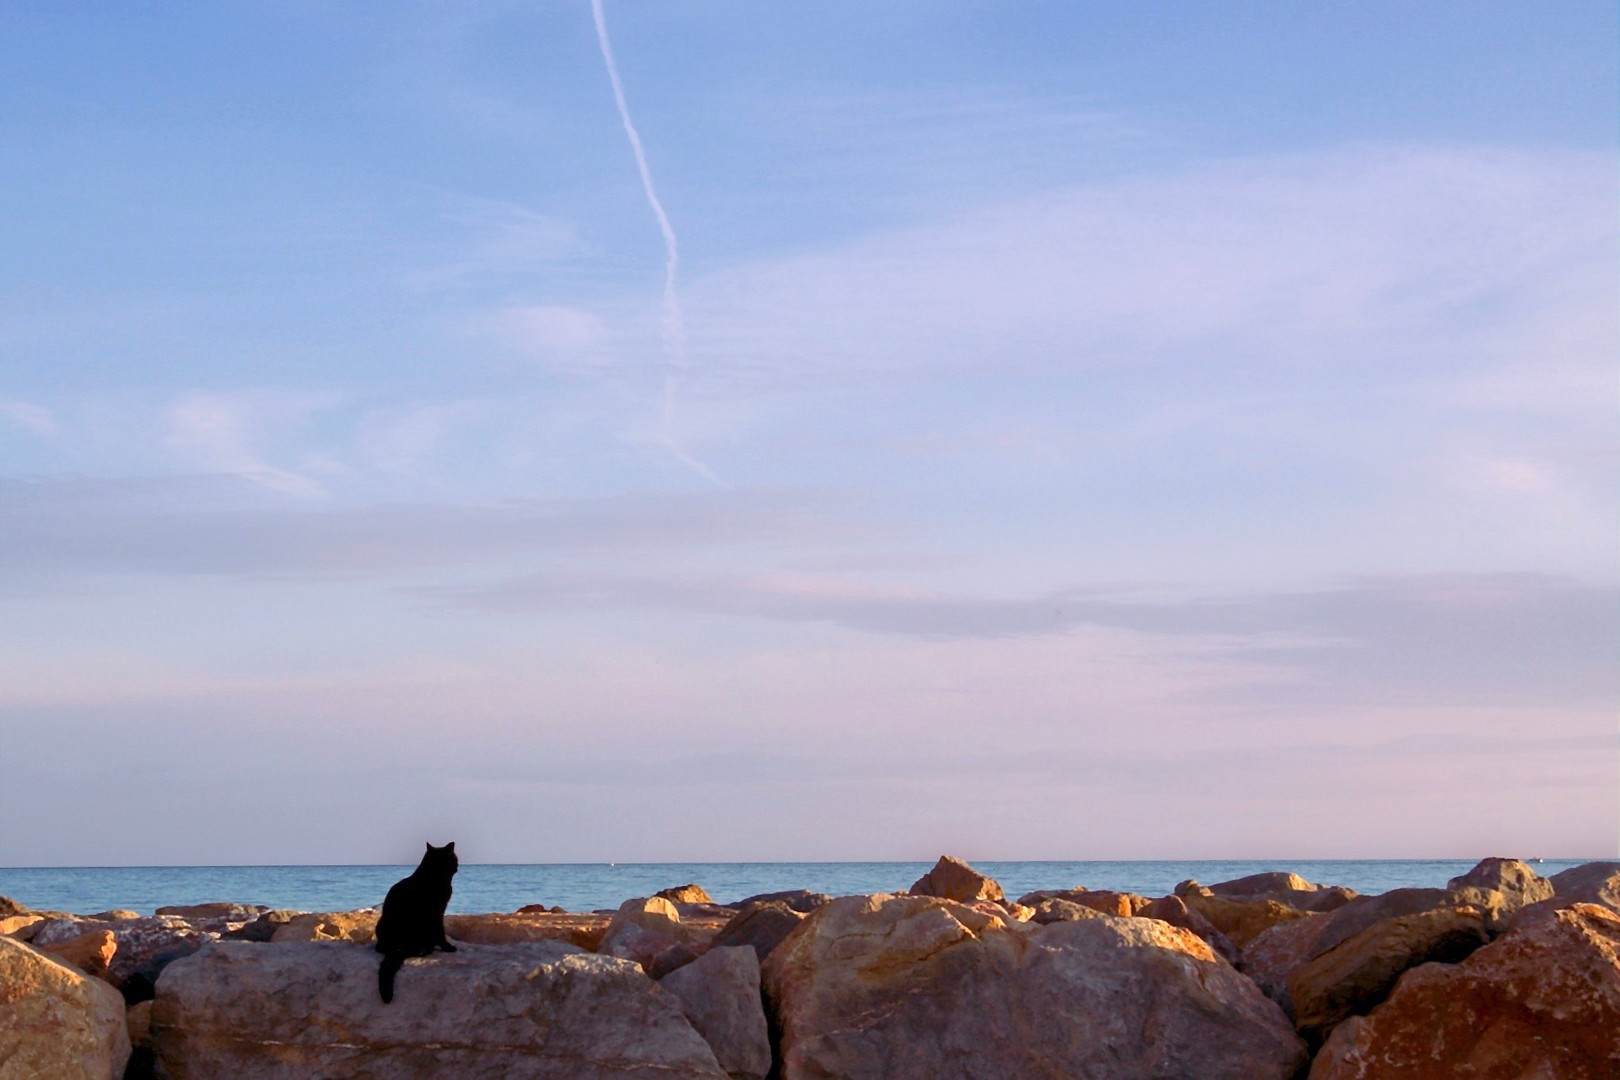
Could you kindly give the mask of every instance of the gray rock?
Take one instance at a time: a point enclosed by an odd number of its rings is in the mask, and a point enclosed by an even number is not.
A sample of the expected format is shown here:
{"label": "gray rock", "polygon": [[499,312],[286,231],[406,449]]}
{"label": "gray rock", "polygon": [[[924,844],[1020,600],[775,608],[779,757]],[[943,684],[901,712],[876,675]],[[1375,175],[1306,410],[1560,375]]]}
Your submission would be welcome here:
{"label": "gray rock", "polygon": [[720,1064],[734,1080],[762,1080],[770,1072],[772,1057],[760,986],[760,969],[755,950],[747,945],[712,948],[703,956],[664,977],[659,985],[678,999],[687,1018],[710,1045]]}
{"label": "gray rock", "polygon": [[1307,1062],[1305,1048],[1279,1007],[1189,932],[1152,919],[1103,916],[1017,929],[979,910],[930,896],[843,897],[815,912],[762,966],[762,976],[781,1034],[781,1080],[935,1080],[939,1078],[1079,1077],[1120,1080],[1176,1077],[1204,1080],[1292,1080]]}
{"label": "gray rock", "polygon": [[804,919],[805,915],[781,901],[759,901],[746,904],[719,932],[714,939],[711,947],[725,947],[745,945],[753,947],[759,960],[763,961]]}
{"label": "gray rock", "polygon": [[1472,889],[1502,893],[1509,907],[1513,909],[1552,898],[1555,891],[1554,884],[1534,872],[1527,864],[1517,859],[1487,858],[1479,863],[1466,874],[1450,880],[1447,887],[1453,891]]}
{"label": "gray rock", "polygon": [[1312,947],[1309,959],[1318,956],[1385,919],[1417,914],[1451,905],[1452,897],[1448,890],[1428,888],[1403,888],[1372,896],[1360,897],[1331,914],[1329,923],[1322,928]]}
{"label": "gray rock", "polygon": [[378,956],[367,947],[332,941],[264,946],[240,941],[215,944],[167,968],[159,982],[150,1024],[160,1074],[175,1080],[306,1080],[387,1080],[441,1076],[475,1080],[722,1080],[725,1076],[708,1045],[682,1013],[678,1003],[629,962],[591,954],[557,941],[498,946],[463,945],[457,953],[407,961],[397,980],[394,1003],[384,1006],[377,993]]}
{"label": "gray rock", "polygon": [[833,898],[827,894],[800,889],[759,894],[745,898],[730,906],[740,910],[754,903],[762,903],[779,902],[800,913],[808,913],[830,902]]}

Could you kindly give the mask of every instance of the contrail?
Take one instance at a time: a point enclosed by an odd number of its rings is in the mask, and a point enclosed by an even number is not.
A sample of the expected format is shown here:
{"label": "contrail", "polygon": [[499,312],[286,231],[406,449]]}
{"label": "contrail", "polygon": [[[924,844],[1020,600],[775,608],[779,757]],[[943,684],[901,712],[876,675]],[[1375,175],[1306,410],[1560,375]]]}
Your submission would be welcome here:
{"label": "contrail", "polygon": [[605,22],[602,0],[591,0],[597,36],[621,122],[633,152],[646,198],[659,226],[666,252],[663,298],[662,337],[668,370],[665,379],[662,413],[662,439],[674,456],[712,482],[720,483],[713,472],[686,452],[673,437],[673,424],[675,393],[680,374],[687,368],[684,321],[676,287],[676,277],[679,259],[677,238],[655,188],[641,140],[630,115]]}

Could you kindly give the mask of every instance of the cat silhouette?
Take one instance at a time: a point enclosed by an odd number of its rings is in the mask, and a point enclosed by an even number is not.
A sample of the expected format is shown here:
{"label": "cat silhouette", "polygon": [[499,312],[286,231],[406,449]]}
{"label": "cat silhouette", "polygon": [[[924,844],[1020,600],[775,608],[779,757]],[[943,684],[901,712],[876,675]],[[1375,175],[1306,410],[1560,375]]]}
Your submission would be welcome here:
{"label": "cat silhouette", "polygon": [[395,976],[406,958],[428,956],[436,949],[454,953],[457,948],[446,939],[443,917],[452,894],[451,880],[459,867],[454,841],[440,847],[427,844],[424,856],[414,872],[392,886],[386,895],[376,930],[376,951],[383,954],[379,975],[379,990],[383,1003],[393,1000]]}

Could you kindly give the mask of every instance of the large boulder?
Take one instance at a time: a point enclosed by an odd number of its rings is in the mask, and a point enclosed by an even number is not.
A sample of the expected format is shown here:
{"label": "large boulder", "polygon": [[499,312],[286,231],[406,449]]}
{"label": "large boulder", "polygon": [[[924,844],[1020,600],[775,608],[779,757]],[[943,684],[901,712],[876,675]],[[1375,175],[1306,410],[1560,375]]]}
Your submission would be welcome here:
{"label": "large boulder", "polygon": [[695,926],[684,923],[674,903],[660,896],[626,900],[611,919],[598,945],[598,952],[638,963],[650,977],[658,978],[694,959],[706,949],[720,928],[718,923]]}
{"label": "large boulder", "polygon": [[116,952],[117,943],[115,934],[111,930],[100,929],[89,931],[67,940],[37,947],[42,951],[93,976],[104,977],[108,975],[111,962]]}
{"label": "large boulder", "polygon": [[0,937],[0,1076],[22,1080],[120,1080],[130,1055],[124,1001],[118,992],[105,982],[59,962],[20,942]]}
{"label": "large boulder", "polygon": [[216,933],[198,930],[183,918],[172,916],[154,916],[108,920],[54,919],[40,925],[35,931],[33,942],[37,947],[51,948],[85,940],[87,935],[97,931],[108,931],[114,936],[115,948],[103,976],[122,991],[130,1003],[150,999],[157,977],[168,964],[192,953],[220,936]]}
{"label": "large boulder", "polygon": [[711,944],[712,948],[746,945],[752,947],[761,962],[799,925],[807,915],[784,902],[774,900],[748,903],[718,932]]}
{"label": "large boulder", "polygon": [[1337,886],[1325,886],[1313,883],[1292,872],[1265,872],[1214,884],[1208,887],[1210,893],[1225,898],[1251,901],[1270,900],[1306,911],[1320,912],[1334,910],[1342,906],[1357,895],[1353,890]]}
{"label": "large boulder", "polygon": [[1404,971],[1427,962],[1459,962],[1489,940],[1481,913],[1473,908],[1441,908],[1414,914],[1385,919],[1292,970],[1286,985],[1296,1025],[1308,1038],[1319,1040],[1346,1017],[1367,1012],[1386,997]]}
{"label": "large boulder", "polygon": [[29,913],[0,917],[0,936],[7,936],[26,941],[31,939],[37,926],[46,921],[46,917],[36,914]]}
{"label": "large boulder", "polygon": [[919,1080],[943,1077],[1198,1077],[1202,1080],[1287,1080],[1305,1063],[1305,1049],[1280,1010],[1193,934],[1158,921],[1104,916],[1018,928],[970,907],[934,897],[877,895],[840,898],[815,912],[766,960],[762,977],[780,1029],[781,1080],[836,1077],[846,1080]]}
{"label": "large boulder", "polygon": [[444,920],[447,935],[455,941],[476,944],[508,944],[547,940],[562,941],[590,951],[596,951],[611,921],[607,915],[541,912],[497,913],[469,915],[447,915]]}
{"label": "large boulder", "polygon": [[1280,923],[1306,917],[1307,911],[1269,898],[1245,899],[1217,896],[1208,890],[1178,889],[1177,895],[1191,911],[1195,911],[1241,949],[1263,932]]}
{"label": "large boulder", "polygon": [[799,889],[758,894],[739,900],[732,906],[740,910],[753,903],[779,902],[798,912],[807,913],[830,902],[832,897],[828,894]]}
{"label": "large boulder", "polygon": [[1144,909],[1137,913],[1143,917],[1158,919],[1196,934],[1227,962],[1235,965],[1239,958],[1239,952],[1234,943],[1197,912],[1188,908],[1182,898],[1172,895],[1155,899]]}
{"label": "large boulder", "polygon": [[30,909],[25,905],[11,898],[0,895],[0,918],[5,918],[31,914]]}
{"label": "large boulder", "polygon": [[1142,914],[1152,904],[1149,899],[1138,894],[1108,890],[1093,890],[1076,888],[1063,890],[1041,890],[1029,893],[1019,898],[1018,904],[1038,911],[1042,903],[1049,900],[1062,900],[1095,910],[1104,914],[1126,917]]}
{"label": "large boulder", "polygon": [[1592,903],[1607,907],[1620,914],[1620,862],[1594,862],[1571,868],[1549,878],[1555,892],[1554,902],[1559,906],[1567,906],[1574,903]]}
{"label": "large boulder", "polygon": [[1507,933],[1456,965],[1428,964],[1409,971],[1384,1003],[1366,1016],[1349,1019],[1336,1029],[1313,1064],[1309,1080],[1438,1080],[1493,1077],[1559,1080],[1611,1080],[1620,1075],[1620,916],[1600,906],[1579,904],[1564,910],[1545,909],[1535,917],[1518,920]]}
{"label": "large boulder", "polygon": [[1308,917],[1279,923],[1258,935],[1241,950],[1237,968],[1252,979],[1267,996],[1291,1012],[1287,988],[1288,976],[1311,957],[1313,948],[1329,919],[1326,913],[1312,913]]}
{"label": "large boulder", "polygon": [[1514,908],[1550,899],[1554,894],[1554,886],[1550,881],[1536,874],[1532,868],[1521,860],[1501,858],[1487,858],[1479,863],[1467,873],[1449,881],[1447,888],[1453,891],[1468,889],[1502,893]]}
{"label": "large boulder", "polygon": [[909,890],[910,894],[938,897],[965,903],[983,900],[1000,902],[1005,898],[1001,886],[991,878],[976,871],[964,861],[948,856],[941,856],[933,868],[914,883]]}
{"label": "large boulder", "polygon": [[700,886],[694,883],[687,884],[658,891],[655,896],[668,900],[678,905],[683,904],[701,904],[710,905],[715,904],[711,896]]}
{"label": "large boulder", "polygon": [[175,1080],[230,1077],[234,1080],[390,1080],[397,1077],[451,1076],[464,1080],[725,1080],[713,1052],[687,1020],[674,997],[662,991],[632,964],[550,941],[508,946],[463,945],[458,952],[405,962],[392,1004],[383,1005],[377,991],[378,957],[373,950],[348,944],[317,942],[272,947],[224,941],[168,968],[160,982],[150,1021],[160,1073]]}
{"label": "large boulder", "polygon": [[375,928],[380,916],[379,909],[362,909],[353,911],[299,914],[274,930],[271,940],[277,943],[299,943],[315,941],[343,941],[359,944],[367,944],[375,942]]}
{"label": "large boulder", "polygon": [[685,1015],[712,1048],[719,1063],[734,1080],[764,1080],[772,1066],[772,1055],[761,993],[759,961],[753,948],[746,946],[715,946],[696,960],[666,975],[658,984],[678,1000]]}
{"label": "large boulder", "polygon": [[1320,955],[1383,920],[1426,912],[1453,906],[1451,893],[1447,890],[1432,888],[1402,888],[1375,895],[1361,897],[1331,914],[1330,920],[1322,929],[1313,947],[1312,956]]}

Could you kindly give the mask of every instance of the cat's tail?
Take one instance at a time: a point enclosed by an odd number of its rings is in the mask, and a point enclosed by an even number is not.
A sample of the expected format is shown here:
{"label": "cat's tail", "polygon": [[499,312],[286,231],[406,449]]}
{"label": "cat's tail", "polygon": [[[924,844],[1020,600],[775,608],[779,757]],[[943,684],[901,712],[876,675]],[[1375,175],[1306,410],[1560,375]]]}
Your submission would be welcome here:
{"label": "cat's tail", "polygon": [[404,956],[393,952],[384,955],[379,972],[379,989],[382,1001],[389,1004],[393,999],[395,975],[402,968]]}

